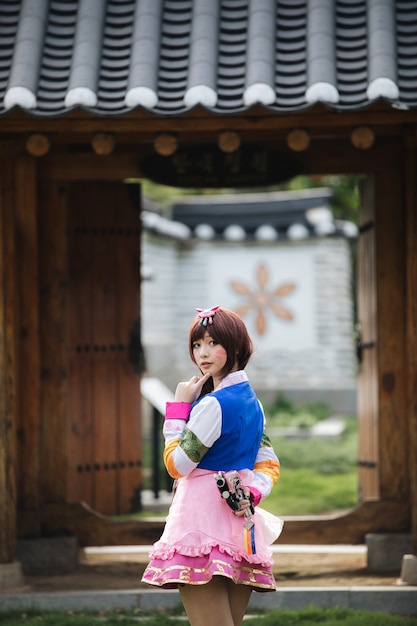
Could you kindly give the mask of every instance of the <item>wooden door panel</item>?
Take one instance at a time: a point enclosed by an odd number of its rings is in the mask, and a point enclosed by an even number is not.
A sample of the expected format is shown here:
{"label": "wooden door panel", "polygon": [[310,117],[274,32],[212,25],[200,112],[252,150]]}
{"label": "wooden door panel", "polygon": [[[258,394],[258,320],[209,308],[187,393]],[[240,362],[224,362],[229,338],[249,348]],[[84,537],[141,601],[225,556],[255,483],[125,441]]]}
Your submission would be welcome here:
{"label": "wooden door panel", "polygon": [[90,504],[94,501],[94,492],[92,460],[94,452],[93,441],[93,424],[91,419],[92,411],[92,366],[90,354],[81,352],[76,355],[71,355],[69,372],[70,386],[70,424],[69,447],[69,474],[68,497],[70,501],[81,500]]}
{"label": "wooden door panel", "polygon": [[100,512],[110,514],[118,511],[117,502],[118,466],[117,462],[118,448],[118,426],[117,403],[118,386],[116,382],[116,366],[114,354],[106,351],[103,355],[100,351],[93,355],[93,389],[94,405],[93,409],[94,429],[94,482],[95,486],[94,503],[94,508]]}
{"label": "wooden door panel", "polygon": [[[69,295],[68,299],[69,321],[69,387],[70,403],[69,466],[69,479],[68,492],[70,501],[81,500],[91,504],[94,500],[94,489],[92,463],[94,451],[93,438],[92,403],[91,320],[91,283],[92,249],[88,233],[91,226],[88,220],[93,216],[86,210],[81,212],[82,204],[71,202],[72,197],[69,193]],[[90,204],[87,198],[85,203]]]}
{"label": "wooden door panel", "polygon": [[92,332],[93,392],[94,404],[92,417],[94,421],[94,461],[95,485],[94,508],[103,513],[111,513],[117,511],[117,432],[118,428],[117,401],[118,387],[116,383],[117,372],[113,348],[116,342],[117,297],[116,284],[118,271],[114,258],[114,238],[113,229],[115,225],[114,199],[110,193],[105,200],[101,200],[91,237],[91,245],[93,252],[92,277]]}
{"label": "wooden door panel", "polygon": [[[141,468],[142,450],[142,427],[139,419],[135,420],[130,419],[131,407],[138,401],[139,385],[137,370],[137,363],[131,363],[132,356],[136,359],[139,355],[129,353],[129,345],[139,331],[139,314],[136,320],[132,320],[130,313],[131,306],[130,301],[132,296],[128,285],[139,283],[140,267],[136,251],[136,247],[132,246],[132,240],[136,242],[138,235],[137,229],[127,229],[118,235],[116,254],[119,270],[118,290],[119,310],[118,330],[120,343],[128,343],[128,358],[120,359],[120,365],[118,371],[120,379],[120,386],[125,389],[125,393],[119,397],[119,430],[121,457],[119,459],[120,469],[120,484],[119,488],[120,500],[120,506],[124,508],[129,507],[137,508],[139,498],[137,480],[137,471]],[[139,313],[140,293],[138,289],[136,296],[136,306]],[[130,330],[126,337],[126,328]]]}
{"label": "wooden door panel", "polygon": [[129,333],[139,317],[140,271],[140,213],[132,204],[127,186],[121,183],[76,183],[71,186],[70,201],[70,366],[71,378],[70,488],[71,500],[81,499],[103,514],[127,513],[140,506],[141,460],[140,376],[129,361]]}

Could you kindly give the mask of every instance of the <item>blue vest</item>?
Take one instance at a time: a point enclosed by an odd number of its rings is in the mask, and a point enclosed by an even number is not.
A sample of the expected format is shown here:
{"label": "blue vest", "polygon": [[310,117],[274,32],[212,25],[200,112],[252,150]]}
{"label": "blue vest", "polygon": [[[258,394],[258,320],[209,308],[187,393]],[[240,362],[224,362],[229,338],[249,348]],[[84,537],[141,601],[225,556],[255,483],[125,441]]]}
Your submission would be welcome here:
{"label": "blue vest", "polygon": [[220,403],[222,414],[221,436],[206,453],[198,465],[199,468],[216,471],[225,471],[246,469],[253,469],[263,433],[264,417],[256,395],[248,382],[243,382],[209,393]]}

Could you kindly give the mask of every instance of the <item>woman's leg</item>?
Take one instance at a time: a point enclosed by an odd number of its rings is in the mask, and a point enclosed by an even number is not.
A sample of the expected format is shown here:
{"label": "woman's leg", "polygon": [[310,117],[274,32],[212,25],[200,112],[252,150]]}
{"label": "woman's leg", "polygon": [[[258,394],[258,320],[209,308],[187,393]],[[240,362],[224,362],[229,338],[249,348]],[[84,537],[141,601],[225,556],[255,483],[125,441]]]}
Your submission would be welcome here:
{"label": "woman's leg", "polygon": [[237,585],[225,577],[215,575],[209,583],[202,585],[185,585],[180,588],[180,595],[191,626],[241,626],[241,625],[250,595],[250,588],[241,585]]}
{"label": "woman's leg", "polygon": [[229,600],[234,626],[241,626],[249,601],[251,593],[251,588],[246,585],[233,583],[229,578],[227,581],[229,588]]}

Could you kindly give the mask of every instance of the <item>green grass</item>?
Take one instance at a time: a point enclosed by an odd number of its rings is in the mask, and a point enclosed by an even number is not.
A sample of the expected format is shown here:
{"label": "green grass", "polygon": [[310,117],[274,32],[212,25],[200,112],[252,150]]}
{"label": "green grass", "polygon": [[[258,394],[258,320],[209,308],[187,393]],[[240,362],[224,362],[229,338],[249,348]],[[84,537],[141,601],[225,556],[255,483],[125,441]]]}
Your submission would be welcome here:
{"label": "green grass", "polygon": [[332,513],[339,510],[353,508],[357,502],[357,478],[356,471],[333,476],[323,475],[305,468],[285,470],[285,467],[282,471],[282,477],[277,486],[273,488],[271,495],[263,501],[261,506],[275,515],[284,516]]}
{"label": "green grass", "polygon": [[269,423],[282,427],[295,426],[302,428],[307,428],[312,426],[319,421],[330,416],[330,410],[328,406],[323,403],[306,404],[297,406],[285,397],[283,393],[279,393],[272,405],[268,406],[265,402],[262,402],[265,408],[265,412]]}
{"label": "green grass", "polygon": [[285,611],[277,610],[271,611],[262,616],[254,618],[250,618],[244,621],[245,626],[313,626],[317,624],[324,626],[416,626],[417,622],[417,618],[412,618],[403,616],[389,615],[382,613],[373,613],[366,611],[357,611],[346,609],[327,609],[312,608],[300,611]]}
{"label": "green grass", "polygon": [[[14,611],[0,612],[0,626],[16,626],[24,624],[28,626],[136,626],[140,624],[147,626],[185,626],[189,624],[188,620],[184,619],[182,612],[159,612],[147,613],[136,610],[131,612],[109,611],[97,613],[81,612],[68,612],[32,610],[28,611]],[[286,611],[278,610],[270,611],[258,616],[249,616],[244,622],[244,626],[313,626],[317,624],[324,626],[417,626],[417,618],[395,615],[390,615],[380,612],[357,611],[348,609],[328,609],[310,608],[299,611]]]}
{"label": "green grass", "polygon": [[[276,515],[288,516],[295,515],[322,514],[352,508],[358,503],[357,440],[357,419],[353,417],[346,419],[346,430],[338,440],[328,440],[321,438],[297,439],[270,437],[281,464],[281,479],[273,489],[270,496],[262,503],[263,507]],[[271,420],[266,428],[271,427]]]}

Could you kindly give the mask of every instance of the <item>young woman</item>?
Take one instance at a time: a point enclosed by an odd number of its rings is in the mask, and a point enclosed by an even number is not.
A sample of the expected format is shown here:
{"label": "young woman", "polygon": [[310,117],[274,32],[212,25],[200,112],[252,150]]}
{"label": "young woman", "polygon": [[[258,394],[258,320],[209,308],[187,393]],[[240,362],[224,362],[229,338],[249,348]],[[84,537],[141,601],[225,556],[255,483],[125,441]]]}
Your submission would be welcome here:
{"label": "young woman", "polygon": [[220,307],[200,310],[189,331],[189,349],[191,358],[201,374],[177,385],[174,402],[167,403],[164,430],[165,443],[164,461],[170,475],[178,480],[162,537],[153,545],[150,562],[143,575],[142,581],[164,588],[178,588],[191,626],[240,626],[252,591],[273,591],[276,587],[271,567],[273,563],[269,546],[281,532],[282,522],[277,517],[273,533],[267,523],[272,517],[256,505],[270,493],[280,474],[280,465],[265,431],[264,413],[244,371],[254,349],[245,325],[236,313]]}

